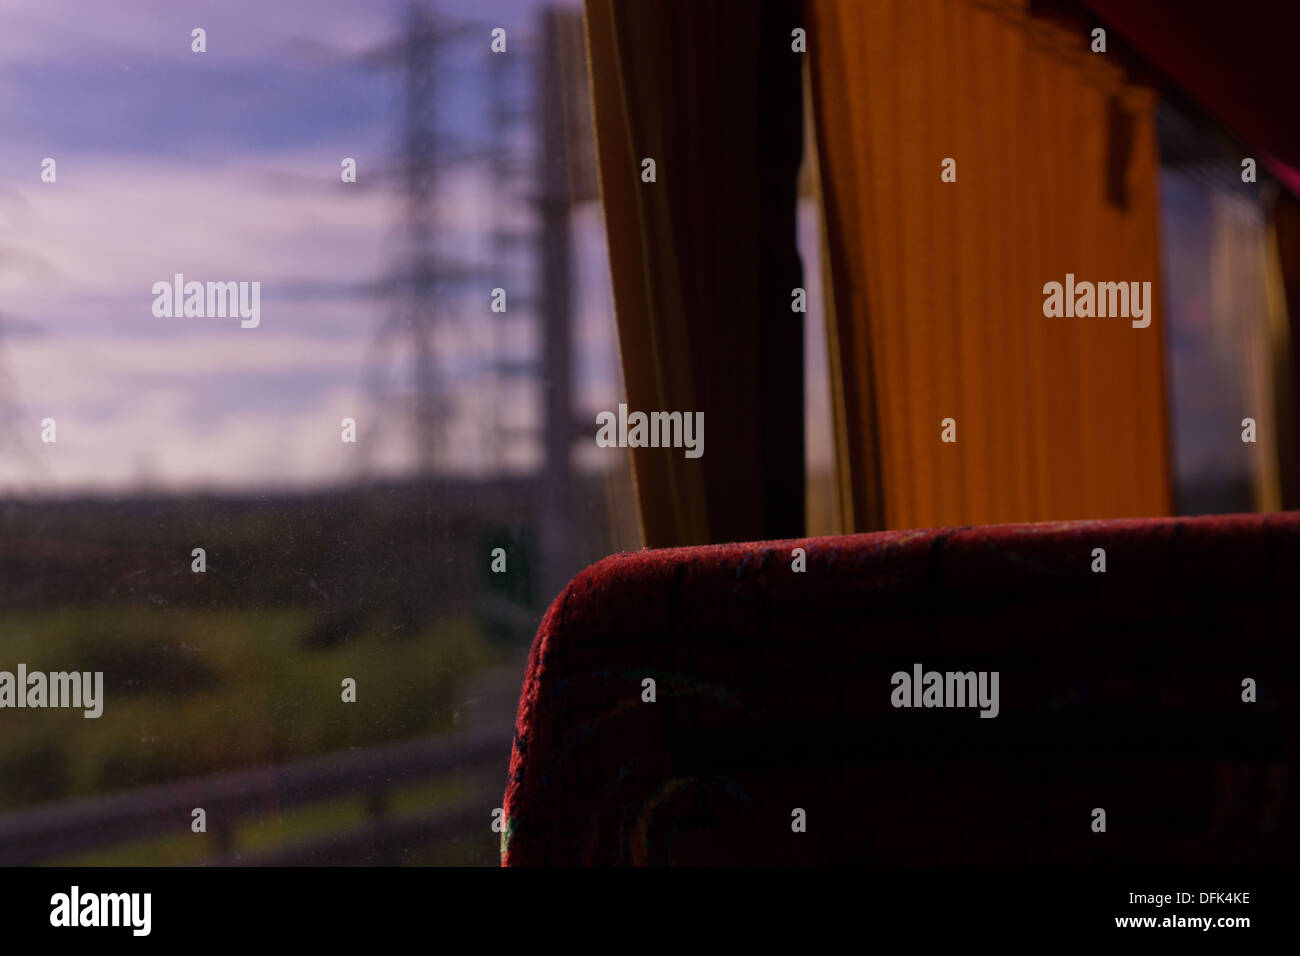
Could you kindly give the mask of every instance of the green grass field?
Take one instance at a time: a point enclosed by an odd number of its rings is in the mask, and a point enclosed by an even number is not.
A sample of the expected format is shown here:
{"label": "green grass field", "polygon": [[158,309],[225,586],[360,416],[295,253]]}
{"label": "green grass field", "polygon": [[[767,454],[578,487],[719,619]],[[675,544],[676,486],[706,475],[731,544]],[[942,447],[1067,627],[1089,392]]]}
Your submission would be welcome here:
{"label": "green grass field", "polygon": [[[13,670],[20,661],[31,670],[103,670],[105,707],[99,719],[85,719],[80,710],[25,710],[22,720],[5,719],[0,736],[0,810],[93,795],[253,765],[284,762],[451,729],[458,685],[501,656],[468,619],[445,620],[419,634],[365,632],[333,648],[312,648],[303,639],[312,623],[308,610],[223,611],[83,607],[42,613],[10,613],[0,625],[0,668]],[[239,842],[272,841],[297,835],[297,824],[288,817],[257,838],[256,827]],[[327,804],[303,813],[335,815],[317,822],[326,827],[354,822],[352,811]],[[357,680],[357,702],[341,701],[341,681],[347,676]]]}

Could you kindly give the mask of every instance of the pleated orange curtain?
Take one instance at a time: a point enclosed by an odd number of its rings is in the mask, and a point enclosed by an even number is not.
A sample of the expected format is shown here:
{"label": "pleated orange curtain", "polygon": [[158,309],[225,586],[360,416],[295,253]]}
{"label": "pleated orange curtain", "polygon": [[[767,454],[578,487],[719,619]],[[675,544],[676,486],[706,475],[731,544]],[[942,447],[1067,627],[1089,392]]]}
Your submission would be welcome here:
{"label": "pleated orange curtain", "polygon": [[[1171,511],[1158,236],[1157,150],[1153,90],[1130,81],[1113,35],[1106,54],[1090,52],[1090,21],[1033,15],[1026,0],[806,0],[812,86],[830,275],[832,362],[839,453],[848,479],[841,503],[850,527],[859,530],[1013,521],[1164,515]],[[1071,272],[1079,282],[1151,282],[1151,326],[1137,329],[1125,318],[1045,317],[1043,286]],[[956,182],[941,181],[944,159],[955,160]],[[956,442],[941,442],[944,419],[954,422]]]}
{"label": "pleated orange curtain", "polygon": [[[801,535],[804,517],[803,314],[791,311],[792,291],[802,283],[795,228],[796,188],[802,149],[802,58],[791,49],[791,30],[800,24],[798,0],[589,0],[585,7],[599,172],[628,411],[704,412],[704,456],[688,460],[681,449],[638,448],[631,451],[643,537],[652,548]],[[654,160],[654,181],[648,181],[645,160]]]}

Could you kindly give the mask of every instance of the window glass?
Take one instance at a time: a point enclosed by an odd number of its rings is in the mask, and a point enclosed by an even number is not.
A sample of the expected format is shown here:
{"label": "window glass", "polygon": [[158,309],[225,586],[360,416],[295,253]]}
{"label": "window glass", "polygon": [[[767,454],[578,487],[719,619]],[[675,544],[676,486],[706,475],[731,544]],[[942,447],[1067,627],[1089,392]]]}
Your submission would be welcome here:
{"label": "window glass", "polygon": [[[0,862],[177,863],[228,856],[275,862],[497,863],[491,812],[501,799],[525,654],[548,602],[583,564],[640,544],[626,452],[594,447],[594,413],[617,406],[622,390],[601,213],[589,186],[592,151],[578,5],[448,0],[436,6],[296,0],[261,6],[146,2],[111,7],[53,0],[4,6],[0,50],[0,673],[102,674],[101,715],[53,705],[0,711]],[[143,832],[17,845],[31,810],[123,798],[159,818]],[[175,805],[185,780],[236,796],[222,809]],[[434,820],[419,833],[402,823],[414,813]]]}

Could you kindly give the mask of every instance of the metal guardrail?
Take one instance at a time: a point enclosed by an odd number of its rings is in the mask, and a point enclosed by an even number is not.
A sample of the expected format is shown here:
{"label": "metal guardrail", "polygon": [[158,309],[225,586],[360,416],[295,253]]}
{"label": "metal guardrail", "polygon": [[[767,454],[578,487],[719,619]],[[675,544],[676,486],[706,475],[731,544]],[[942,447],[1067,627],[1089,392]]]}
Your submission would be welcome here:
{"label": "metal guardrail", "polygon": [[[444,737],[409,741],[279,765],[251,768],[0,815],[0,865],[30,865],[171,833],[190,835],[193,809],[205,809],[208,833],[216,837],[217,853],[208,863],[220,865],[278,865],[381,862],[398,849],[462,834],[478,826],[490,833],[492,795],[503,793],[513,731],[509,724],[475,728]],[[306,842],[237,854],[233,848],[233,830],[237,823],[338,797],[363,794],[370,817],[365,825]],[[387,796],[397,787],[439,779],[474,782],[475,796],[425,814],[391,817],[386,814]]]}

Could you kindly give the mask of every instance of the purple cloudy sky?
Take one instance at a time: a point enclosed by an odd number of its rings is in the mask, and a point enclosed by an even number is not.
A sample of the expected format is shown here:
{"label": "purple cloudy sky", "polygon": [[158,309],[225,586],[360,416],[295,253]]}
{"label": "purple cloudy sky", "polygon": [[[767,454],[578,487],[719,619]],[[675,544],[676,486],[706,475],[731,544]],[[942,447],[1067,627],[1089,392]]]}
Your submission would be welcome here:
{"label": "purple cloudy sky", "polygon": [[[364,66],[359,57],[396,36],[406,4],[374,0],[191,1],[121,0],[110,5],[67,0],[0,0],[0,439],[0,494],[129,489],[144,483],[164,489],[300,486],[341,481],[354,473],[358,449],[339,441],[339,419],[356,417],[363,437],[387,435],[367,448],[373,470],[399,472],[410,465],[410,447],[397,410],[381,432],[363,386],[367,355],[387,306],[356,291],[393,266],[402,207],[377,174],[395,152],[402,100],[397,71]],[[493,465],[483,417],[492,410],[510,425],[536,423],[532,386],[496,383],[481,373],[492,350],[528,357],[537,345],[524,310],[503,321],[481,320],[469,299],[455,305],[461,317],[437,343],[455,403],[446,444],[454,468],[477,472]],[[599,209],[578,210],[578,409],[609,407],[618,400],[617,352]],[[482,131],[488,28],[502,25],[522,50],[540,7],[531,0],[440,0],[438,10],[485,24],[449,48],[441,122],[448,132],[469,140]],[[469,258],[486,256],[490,225],[527,215],[527,206],[500,202],[482,167],[463,166],[446,175],[440,238]],[[189,279],[262,282],[261,327],[245,331],[235,319],[155,319],[150,288],[178,271]],[[537,451],[529,440],[506,444],[506,467],[529,467]],[[338,182],[343,156],[357,158],[360,184]],[[57,419],[58,443],[41,444],[40,421]],[[190,52],[190,30],[207,30],[207,53]],[[40,182],[41,160],[56,159],[58,183]],[[387,368],[405,369],[397,352]]]}

